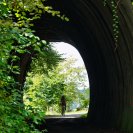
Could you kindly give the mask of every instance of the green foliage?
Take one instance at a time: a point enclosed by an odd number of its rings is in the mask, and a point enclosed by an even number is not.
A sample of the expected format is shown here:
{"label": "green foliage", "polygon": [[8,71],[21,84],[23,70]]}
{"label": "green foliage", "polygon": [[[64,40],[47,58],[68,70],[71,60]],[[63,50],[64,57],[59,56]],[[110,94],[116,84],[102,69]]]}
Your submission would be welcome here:
{"label": "green foliage", "polygon": [[43,73],[47,74],[49,70],[50,70],[56,66],[57,66],[59,62],[63,60],[61,57],[61,55],[57,54],[59,53],[52,49],[52,46],[48,43],[48,45],[45,51],[41,51],[40,50],[41,54],[37,54],[35,58],[32,59],[32,63],[31,67],[32,73],[37,74],[37,73],[41,74],[45,74]]}
{"label": "green foliage", "polygon": [[[88,96],[90,94],[86,93],[87,94],[89,94],[87,96],[81,95],[79,90],[77,89],[80,87],[85,87],[84,83],[86,82],[86,76],[88,76],[84,73],[85,69],[86,68],[80,67],[73,66],[76,61],[77,60],[71,59],[65,60],[60,62],[59,65],[56,66],[52,69],[47,72],[49,73],[38,73],[38,69],[40,69],[40,72],[43,68],[39,65],[41,60],[38,59],[34,59],[32,64],[33,66],[36,62],[36,66],[39,68],[34,70],[29,73],[26,81],[25,86],[28,89],[25,89],[24,97],[24,101],[26,105],[27,106],[31,105],[29,106],[40,108],[40,110],[45,112],[50,107],[52,107],[55,111],[59,112],[60,110],[60,100],[62,95],[65,95],[67,102],[67,110],[71,110],[70,109],[74,101],[79,102],[79,98],[80,98],[82,103],[84,103],[80,106],[85,107],[89,104],[88,103]],[[31,101],[27,100],[29,99],[33,99]],[[37,62],[36,60],[37,60],[39,61]]]}
{"label": "green foliage", "polygon": [[[115,51],[117,49],[118,45],[119,31],[119,22],[118,9],[119,4],[120,0],[117,2],[114,0],[109,1],[110,5],[111,3],[112,13],[112,18],[113,22],[112,26],[113,30],[113,34],[115,45]],[[105,6],[106,6],[108,2],[108,0],[103,0],[104,7]]]}
{"label": "green foliage", "polygon": [[[39,111],[38,114],[33,113],[33,108],[32,111],[28,109],[29,110],[24,110],[24,105],[18,100],[21,100],[21,96],[22,96],[18,90],[16,90],[16,91],[12,89],[12,95],[7,94],[7,92],[2,90],[0,90],[0,112],[1,110],[0,117],[0,131],[8,133],[16,133],[14,132],[21,133],[23,132],[28,133],[34,131],[36,131],[36,133],[40,133],[35,127],[33,123],[34,123],[38,124],[40,121],[43,116],[44,118],[44,114],[41,114]],[[29,123],[29,120],[33,122],[31,123]]]}
{"label": "green foliage", "polygon": [[[45,13],[51,14],[52,16],[56,16],[62,19],[62,20],[69,21],[69,20],[65,15],[61,15],[60,11],[58,11],[52,10],[54,9],[50,6],[45,6],[45,4],[46,0],[15,0],[12,2],[12,6],[14,9],[12,10],[16,12],[15,14],[16,18],[18,18],[19,25],[22,26],[25,24],[29,24],[32,21],[41,17],[42,14]],[[27,11],[29,15],[28,14],[28,18],[27,18],[26,14],[27,16]]]}
{"label": "green foliage", "polygon": [[[20,56],[26,53],[30,53],[29,48],[44,57],[45,56],[48,60],[48,56],[52,58],[51,56],[55,55],[54,52],[49,44],[45,41],[40,40],[36,35],[35,37],[34,32],[31,28],[32,25],[33,27],[32,21],[40,18],[41,14],[46,12],[61,18],[62,19],[68,20],[65,16],[60,15],[60,12],[56,11],[53,10],[52,7],[43,5],[43,1],[39,0],[1,0],[0,3],[0,131],[10,133],[16,133],[14,132],[20,133],[24,132],[25,133],[34,133],[45,132],[43,131],[39,131],[35,128],[34,124],[39,124],[42,120],[43,117],[44,119],[44,112],[40,111],[38,108],[34,108],[31,106],[27,106],[25,107],[23,103],[23,92],[20,84],[16,82],[13,76],[13,75],[17,76],[19,73],[20,69],[18,65],[14,65],[20,60]],[[47,66],[51,66],[50,63],[52,62],[48,61],[46,62]]]}
{"label": "green foliage", "polygon": [[87,114],[83,114],[83,116],[82,114],[80,118],[87,118]]}
{"label": "green foliage", "polygon": [[[119,22],[118,11],[117,11],[118,9],[118,5],[114,3],[116,2],[112,1],[111,2],[112,9],[113,19],[113,33],[116,47],[117,48],[118,41],[119,29]],[[119,3],[118,2],[118,4],[119,4]]]}
{"label": "green foliage", "polygon": [[106,7],[107,1],[108,0],[103,0],[104,7],[105,5]]}
{"label": "green foliage", "polygon": [[86,108],[88,108],[89,100],[90,91],[89,88],[86,88],[84,89],[79,93],[78,94],[80,106],[79,108],[81,109]]}

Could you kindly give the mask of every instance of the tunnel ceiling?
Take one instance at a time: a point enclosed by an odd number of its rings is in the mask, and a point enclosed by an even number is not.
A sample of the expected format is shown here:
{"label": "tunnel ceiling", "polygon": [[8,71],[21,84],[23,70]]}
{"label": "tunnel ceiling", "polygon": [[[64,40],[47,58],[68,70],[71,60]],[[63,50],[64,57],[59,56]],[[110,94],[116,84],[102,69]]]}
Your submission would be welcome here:
{"label": "tunnel ceiling", "polygon": [[[45,39],[49,41],[63,41],[71,44],[77,48],[82,56],[86,66],[89,76],[91,93],[89,113],[88,114],[88,119],[92,124],[102,126],[116,126],[120,127],[122,126],[126,129],[128,124],[132,126],[133,120],[127,120],[132,122],[127,124],[126,120],[129,117],[124,114],[132,113],[131,108],[133,105],[133,67],[133,33],[133,22],[132,17],[133,15],[130,0],[121,0],[118,6],[118,10],[120,25],[119,29],[120,33],[118,41],[118,45],[117,50],[114,40],[112,30],[112,13],[110,3],[107,4],[107,6],[104,6],[102,0],[70,0],[72,1],[64,0],[59,0],[57,1],[49,0],[49,5],[52,5],[55,9],[59,10],[67,16],[71,20],[68,22],[63,21],[56,17],[52,17],[48,14],[42,15],[41,19],[36,21],[34,29],[35,29],[36,33],[41,39]],[[22,60],[21,66],[23,70],[20,77],[24,76],[24,72],[26,69],[26,60],[24,64]]]}

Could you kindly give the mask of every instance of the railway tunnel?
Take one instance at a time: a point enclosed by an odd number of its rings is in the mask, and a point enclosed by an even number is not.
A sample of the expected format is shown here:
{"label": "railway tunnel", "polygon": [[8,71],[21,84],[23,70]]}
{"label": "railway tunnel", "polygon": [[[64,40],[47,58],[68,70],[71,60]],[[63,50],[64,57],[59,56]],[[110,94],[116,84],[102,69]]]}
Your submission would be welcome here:
{"label": "railway tunnel", "polygon": [[[36,34],[42,39],[47,40],[51,42],[64,42],[72,44],[80,53],[83,59],[89,76],[90,88],[90,103],[89,110],[87,118],[88,122],[95,126],[101,127],[118,128],[124,131],[133,132],[133,51],[133,16],[133,12],[131,2],[130,0],[121,0],[117,2],[117,10],[119,18],[119,34],[118,43],[116,47],[113,35],[113,27],[112,29],[113,22],[111,4],[109,1],[105,7],[102,0],[63,0],[53,1],[49,0],[48,4],[53,6],[54,9],[60,11],[67,16],[70,20],[69,22],[63,21],[59,18],[46,14],[42,15],[41,19],[36,21],[34,27]],[[20,80],[24,79],[26,68],[26,64],[28,63],[29,57],[25,55],[24,59],[21,63],[21,71]]]}

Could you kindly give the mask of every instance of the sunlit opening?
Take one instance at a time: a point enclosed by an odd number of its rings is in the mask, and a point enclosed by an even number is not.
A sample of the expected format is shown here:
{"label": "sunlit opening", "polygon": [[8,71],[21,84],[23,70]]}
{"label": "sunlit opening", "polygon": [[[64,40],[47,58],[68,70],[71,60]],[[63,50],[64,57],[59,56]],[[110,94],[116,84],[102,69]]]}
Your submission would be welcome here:
{"label": "sunlit opening", "polygon": [[[44,62],[44,64],[41,63],[46,60],[44,59],[39,58],[32,62],[31,66],[31,70],[28,74],[26,79],[25,86],[27,88],[24,94],[24,102],[27,107],[31,107],[35,109],[45,113],[46,114],[46,118],[63,118],[61,117],[70,118],[80,118],[78,117],[84,118],[87,116],[89,105],[89,84],[88,75],[83,61],[82,58],[77,50],[72,45],[62,42],[51,43],[53,50],[57,52],[60,56],[61,58],[56,65],[47,71],[44,70],[48,67],[47,66]],[[41,69],[42,65],[43,67],[44,72],[43,73]],[[32,69],[34,65],[36,69]],[[63,101],[62,97],[64,97]]]}

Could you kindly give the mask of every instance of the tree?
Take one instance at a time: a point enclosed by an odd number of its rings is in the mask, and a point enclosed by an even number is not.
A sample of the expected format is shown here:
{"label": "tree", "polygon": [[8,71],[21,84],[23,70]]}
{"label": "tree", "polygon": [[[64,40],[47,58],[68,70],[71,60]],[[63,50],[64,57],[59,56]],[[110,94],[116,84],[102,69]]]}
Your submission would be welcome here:
{"label": "tree", "polygon": [[[42,107],[42,110],[46,110],[48,107],[52,107],[55,106],[54,110],[59,111],[59,107],[60,99],[62,95],[65,95],[67,102],[67,109],[68,111],[71,110],[71,107],[74,101],[78,102],[79,97],[79,95],[81,99],[80,91],[78,90],[79,86],[84,88],[83,82],[84,84],[86,82],[86,78],[85,69],[84,67],[77,67],[74,65],[76,61],[77,60],[73,59],[69,58],[69,59],[60,62],[59,65],[58,65],[51,70],[49,70],[47,74],[45,73],[38,73],[37,74],[38,70],[31,71],[28,76],[26,81],[26,85],[24,85],[28,88],[26,92],[25,92],[25,104],[35,106],[35,107],[40,106],[41,109]],[[38,60],[37,64],[38,68],[42,69],[42,67],[40,68],[38,64],[39,64],[40,60]],[[30,101],[26,100],[27,99],[28,99],[31,98],[35,100]],[[84,97],[84,95],[81,96]],[[37,94],[37,98],[36,96]]]}
{"label": "tree", "polygon": [[[0,113],[1,111],[0,118],[0,131],[9,133],[14,132],[19,132],[17,133],[23,132],[27,133],[32,132],[40,132],[35,128],[33,124],[28,123],[26,120],[28,119],[32,119],[34,123],[39,124],[41,117],[45,116],[39,112],[38,111],[38,115],[33,114],[34,109],[28,108],[29,110],[28,111],[24,109],[24,105],[19,101],[22,101],[22,98],[23,88],[19,88],[20,85],[15,81],[15,76],[13,75],[19,75],[20,70],[19,65],[19,64],[15,63],[20,60],[20,56],[26,53],[30,53],[31,52],[27,49],[30,47],[34,52],[39,54],[48,58],[48,56],[52,56],[54,52],[51,50],[51,46],[45,41],[44,40],[40,40],[39,37],[35,36],[34,33],[35,31],[31,29],[31,26],[33,26],[33,20],[38,19],[39,19],[42,13],[46,12],[61,18],[62,19],[68,19],[63,16],[65,15],[61,16],[59,11],[55,11],[49,6],[45,6],[43,2],[45,1],[37,0],[1,0],[0,3]],[[50,54],[45,56],[45,52]],[[49,62],[45,63],[48,65]]]}

